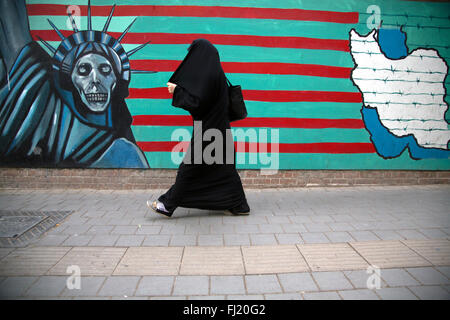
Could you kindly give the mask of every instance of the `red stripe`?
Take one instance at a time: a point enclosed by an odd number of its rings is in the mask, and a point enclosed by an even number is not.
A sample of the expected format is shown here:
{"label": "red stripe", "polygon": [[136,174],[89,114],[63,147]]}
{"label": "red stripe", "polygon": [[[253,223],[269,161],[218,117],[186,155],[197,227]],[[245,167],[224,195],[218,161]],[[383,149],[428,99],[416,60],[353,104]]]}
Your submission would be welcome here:
{"label": "red stripe", "polygon": [[[197,17],[214,17],[233,18],[256,19],[271,19],[292,20],[313,21],[343,23],[354,24],[359,22],[359,12],[343,12],[291,9],[263,8],[237,7],[207,6],[167,6],[145,5],[120,5],[115,9],[114,16],[174,16]],[[27,4],[28,15],[67,15],[67,5],[45,4]],[[92,14],[98,16],[108,16],[112,6],[92,6]],[[87,16],[87,5],[80,6],[82,16]]]}
{"label": "red stripe", "polygon": [[[283,74],[300,75],[324,77],[335,78],[343,78],[348,79],[351,74],[351,68],[330,66],[321,65],[288,63],[256,62],[222,62],[222,67],[226,73],[268,74]],[[147,70],[165,72],[172,72],[176,70],[181,61],[173,60],[132,60],[131,65],[132,69],[141,70]]]}
{"label": "red stripe", "polygon": [[[165,33],[128,33],[121,42],[129,44],[141,44],[149,41],[153,44],[190,44],[194,39],[203,38],[208,40],[215,45],[228,45],[249,46],[266,47],[289,48],[315,49],[322,50],[349,51],[349,40],[324,39],[300,37],[266,36],[242,35],[206,34],[187,34]],[[31,33],[36,40],[38,35],[43,39],[49,41],[62,41],[53,30],[32,30]],[[70,36],[74,32],[66,30],[61,30],[62,34],[66,37]],[[117,38],[122,34],[117,32],[108,32],[113,37]]]}
{"label": "red stripe", "polygon": [[[342,92],[320,91],[292,91],[270,90],[243,90],[244,99],[250,101],[277,102],[335,102],[358,103],[362,103],[362,95],[358,92]],[[129,99],[171,99],[172,97],[165,86],[160,88],[129,88]]]}
{"label": "red stripe", "polygon": [[[322,119],[300,118],[270,117],[250,117],[243,120],[236,121],[231,123],[232,127],[255,127],[278,128],[300,128],[315,129],[330,128],[353,129],[360,129],[365,128],[364,123],[361,119]],[[137,115],[133,117],[133,125],[138,126],[192,126],[193,122],[192,117],[187,115]]]}
{"label": "red stripe", "polygon": [[[376,153],[372,143],[278,143],[279,153],[319,153],[342,154]],[[181,142],[175,141],[155,141],[147,142],[141,141],[136,144],[145,152],[170,152]],[[257,150],[260,152],[276,152],[276,150],[272,149],[270,144],[264,143],[234,142],[236,150],[239,152],[244,149],[246,153],[252,150]],[[189,141],[183,141],[180,146],[186,150],[189,143]]]}

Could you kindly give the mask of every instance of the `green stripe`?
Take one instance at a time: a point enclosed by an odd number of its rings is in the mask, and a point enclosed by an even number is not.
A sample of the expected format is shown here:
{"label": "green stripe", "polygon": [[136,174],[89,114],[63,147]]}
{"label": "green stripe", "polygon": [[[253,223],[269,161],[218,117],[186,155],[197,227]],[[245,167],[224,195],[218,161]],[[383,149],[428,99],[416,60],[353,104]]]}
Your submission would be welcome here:
{"label": "green stripe", "polygon": [[[386,160],[380,157],[376,154],[279,154],[279,169],[301,169],[310,170],[319,169],[342,170],[354,169],[355,170],[376,169],[399,170],[450,170],[450,161],[444,159],[410,160],[408,153],[404,152],[400,157],[393,159]],[[151,168],[178,168],[179,163],[173,163],[171,159],[171,152],[145,152],[146,156]],[[257,164],[237,164],[237,169],[254,169],[267,168],[269,165],[262,165],[259,160]],[[246,157],[248,163],[249,158],[247,153]],[[275,163],[275,155],[272,161]]]}
{"label": "green stripe", "polygon": [[[352,24],[340,24],[321,22],[266,19],[217,18],[195,17],[159,17],[139,16],[130,30],[130,32],[175,33],[188,34],[192,33],[203,34],[255,35],[258,36],[289,36],[304,37],[326,39],[348,39],[348,30],[355,26]],[[111,21],[108,32],[123,32],[126,27],[134,20],[135,16],[127,16],[125,17],[114,17]],[[48,16],[29,16],[30,29],[43,30],[53,30],[47,21]],[[50,19],[56,26],[62,30],[72,30],[71,25],[67,26],[68,16],[51,16]],[[107,17],[94,17],[92,19],[92,25],[94,30],[102,30],[105,24]],[[87,30],[87,21],[86,17],[81,17],[78,24],[80,30]]]}
{"label": "green stripe", "polygon": [[[272,139],[276,139],[276,131],[278,131],[279,143],[307,143],[330,142],[370,142],[370,137],[365,129],[338,129],[334,128],[326,129],[313,129],[283,128],[279,129],[275,128],[232,128],[232,132],[234,137],[234,141],[260,142],[266,139],[266,142],[272,142]],[[132,126],[133,133],[137,141],[179,141],[180,133],[174,131],[182,128],[184,132],[188,131],[190,136],[192,132],[192,126]]]}
{"label": "green stripe", "polygon": [[[216,45],[221,57],[221,61],[238,62],[272,62],[291,63],[314,64],[331,66],[354,67],[353,62],[349,53],[345,52],[326,50],[297,49],[283,48],[272,48],[248,46],[240,46]],[[186,55],[189,44],[177,45],[158,45],[150,44],[145,47],[132,56],[133,59],[172,60],[182,60]],[[124,44],[124,50],[129,51],[139,46],[135,45]],[[59,47],[60,42],[52,41],[48,42],[55,48]]]}
{"label": "green stripe", "polygon": [[[241,84],[243,90],[303,90],[326,91],[349,92],[358,92],[358,89],[355,87],[350,79],[332,78],[293,75],[252,74],[237,74],[233,73],[227,75],[230,81],[234,84]],[[156,74],[134,74],[130,84],[130,88],[149,88],[164,87],[173,72],[159,72]]]}
{"label": "green stripe", "polygon": [[[333,119],[361,119],[361,104],[357,103],[340,103],[318,102],[285,102],[281,103],[269,102],[247,101],[245,102],[249,117],[281,117],[304,118]],[[159,115],[190,115],[185,110],[171,106],[171,99],[127,99],[127,105],[132,115],[144,115],[148,114]]]}

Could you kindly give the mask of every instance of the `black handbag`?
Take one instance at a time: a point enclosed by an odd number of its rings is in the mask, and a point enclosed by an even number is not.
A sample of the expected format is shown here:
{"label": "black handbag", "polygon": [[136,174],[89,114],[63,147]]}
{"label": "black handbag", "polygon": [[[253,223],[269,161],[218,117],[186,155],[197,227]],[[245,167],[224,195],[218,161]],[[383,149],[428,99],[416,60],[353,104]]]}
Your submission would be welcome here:
{"label": "black handbag", "polygon": [[227,79],[229,95],[230,102],[229,105],[229,122],[245,119],[247,116],[247,110],[244,101],[242,91],[240,85],[232,85],[230,81]]}

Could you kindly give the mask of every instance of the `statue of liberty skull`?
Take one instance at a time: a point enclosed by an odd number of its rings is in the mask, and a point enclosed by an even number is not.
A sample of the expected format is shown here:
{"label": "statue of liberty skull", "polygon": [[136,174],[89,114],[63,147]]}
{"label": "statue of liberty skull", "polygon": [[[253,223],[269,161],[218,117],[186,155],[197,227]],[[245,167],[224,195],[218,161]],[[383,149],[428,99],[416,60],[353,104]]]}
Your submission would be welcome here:
{"label": "statue of liberty skull", "polygon": [[143,44],[128,52],[124,50],[120,42],[130,29],[136,19],[129,25],[119,38],[115,39],[106,33],[115,9],[115,4],[112,8],[105,25],[102,31],[92,30],[91,6],[88,0],[88,28],[84,31],[79,31],[71,13],[69,15],[74,33],[66,38],[58,28],[49,20],[50,24],[62,41],[56,50],[45,41],[39,38],[42,43],[53,53],[53,69],[59,73],[59,79],[63,88],[72,91],[76,97],[84,106],[88,112],[97,113],[105,112],[111,106],[111,102],[116,96],[120,99],[128,95],[128,87],[130,79],[130,73],[153,73],[153,71],[130,70],[129,57],[149,43]]}

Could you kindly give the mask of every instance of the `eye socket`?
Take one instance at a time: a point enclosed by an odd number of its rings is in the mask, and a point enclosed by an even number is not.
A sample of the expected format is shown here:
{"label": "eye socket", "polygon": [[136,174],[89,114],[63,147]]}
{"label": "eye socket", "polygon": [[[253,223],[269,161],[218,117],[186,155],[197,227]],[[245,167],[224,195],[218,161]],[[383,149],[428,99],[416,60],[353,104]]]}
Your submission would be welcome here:
{"label": "eye socket", "polygon": [[100,72],[104,75],[108,75],[110,74],[112,70],[110,65],[103,63],[105,64],[101,64],[98,69],[99,69]]}
{"label": "eye socket", "polygon": [[82,76],[86,76],[89,75],[92,69],[91,65],[87,63],[83,63],[79,65],[77,69],[78,74]]}

